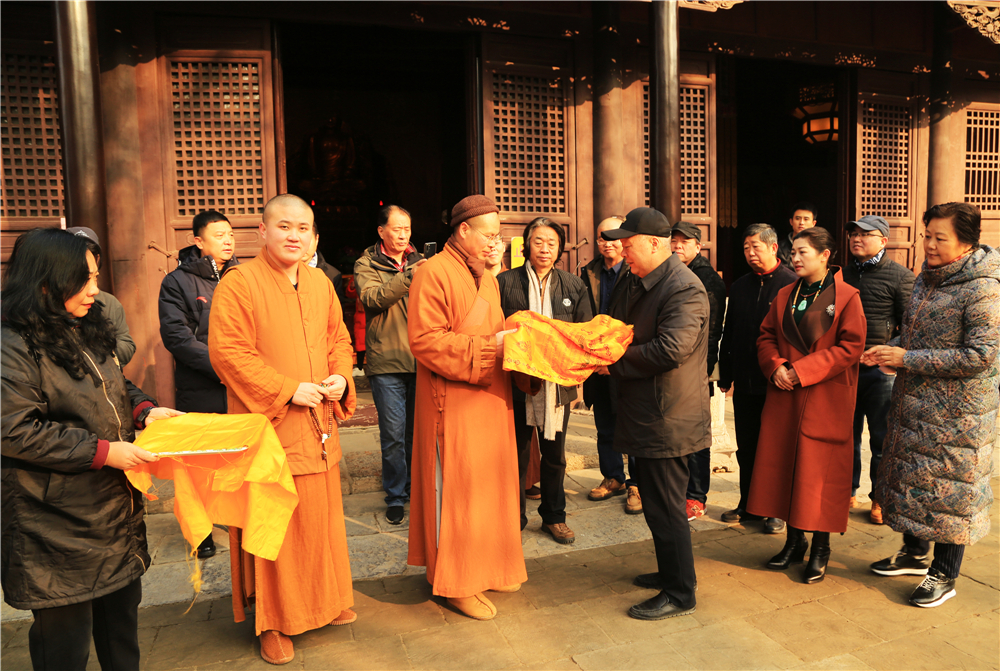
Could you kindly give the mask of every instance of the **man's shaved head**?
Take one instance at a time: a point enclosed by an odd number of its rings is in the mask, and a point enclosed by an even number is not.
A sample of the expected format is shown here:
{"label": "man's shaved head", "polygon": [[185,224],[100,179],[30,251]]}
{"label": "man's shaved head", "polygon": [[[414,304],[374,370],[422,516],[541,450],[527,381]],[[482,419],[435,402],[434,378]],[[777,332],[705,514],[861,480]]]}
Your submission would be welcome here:
{"label": "man's shaved head", "polygon": [[310,205],[303,199],[293,194],[286,193],[277,196],[268,201],[264,208],[262,220],[265,225],[272,219],[276,210],[284,207],[297,208],[297,207],[304,208],[312,212]]}

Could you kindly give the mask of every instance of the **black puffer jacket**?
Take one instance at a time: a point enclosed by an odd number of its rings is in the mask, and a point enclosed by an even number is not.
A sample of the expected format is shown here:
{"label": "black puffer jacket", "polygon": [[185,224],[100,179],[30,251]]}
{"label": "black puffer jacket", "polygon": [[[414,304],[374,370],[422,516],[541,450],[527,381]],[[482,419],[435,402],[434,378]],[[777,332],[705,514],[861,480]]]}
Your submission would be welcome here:
{"label": "black puffer jacket", "polygon": [[151,399],[124,378],[113,356],[98,364],[98,357],[85,351],[85,359],[99,378],[88,375],[77,381],[44,354],[36,360],[19,334],[5,324],[0,330],[2,343],[2,509],[2,583],[5,602],[18,609],[33,609],[61,606],[91,600],[123,588],[141,576],[149,565],[142,495],[130,486],[123,471],[109,467],[92,470],[101,440],[130,442],[134,439],[133,410]]}
{"label": "black puffer jacket", "polygon": [[198,248],[192,245],[179,252],[179,267],[163,278],[159,296],[160,335],[164,345],[174,358],[175,366],[176,409],[187,412],[225,413],[227,409],[226,390],[212,367],[207,346],[210,310],[215,289],[223,272],[240,262],[234,257],[221,268],[216,268],[210,257],[202,257]]}
{"label": "black puffer jacket", "polygon": [[[554,319],[572,323],[589,322],[593,317],[586,287],[582,279],[563,270],[553,268],[550,273],[552,311]],[[506,318],[519,311],[529,309],[528,289],[529,283],[526,265],[500,273],[497,278],[499,285],[502,308]],[[560,386],[558,404],[563,405],[569,404],[577,398],[577,388]],[[525,402],[526,394],[516,386],[512,386],[514,402]]]}
{"label": "black puffer jacket", "polygon": [[734,393],[761,395],[767,394],[768,381],[760,370],[757,352],[757,341],[760,336],[761,326],[769,311],[771,303],[780,289],[798,280],[795,272],[782,261],[768,274],[749,273],[737,279],[730,288],[730,294],[719,354],[720,388],[727,389],[735,383]]}
{"label": "black puffer jacket", "polygon": [[636,457],[649,458],[676,458],[711,446],[711,419],[707,369],[709,306],[704,284],[673,254],[642,279],[633,274],[626,290],[612,304],[609,315],[634,326],[634,338],[622,358],[607,368],[617,382],[618,410],[614,437],[614,449]]}
{"label": "black puffer jacket", "polygon": [[846,282],[859,290],[867,324],[866,349],[878,345],[883,345],[899,334],[899,329],[913,290],[915,279],[914,273],[900,264],[888,258],[888,254],[884,254],[877,264],[860,271],[855,261],[849,261],[843,265],[843,277]]}

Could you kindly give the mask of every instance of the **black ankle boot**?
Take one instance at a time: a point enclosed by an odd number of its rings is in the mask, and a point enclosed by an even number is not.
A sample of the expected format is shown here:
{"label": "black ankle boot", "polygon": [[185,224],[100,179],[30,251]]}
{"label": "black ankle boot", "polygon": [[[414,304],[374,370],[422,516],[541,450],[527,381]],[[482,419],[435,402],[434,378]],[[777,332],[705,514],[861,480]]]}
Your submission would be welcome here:
{"label": "black ankle boot", "polygon": [[767,562],[767,568],[774,570],[786,570],[790,564],[802,562],[807,548],[808,548],[808,542],[803,531],[789,526],[788,525],[787,530],[786,542],[781,551]]}
{"label": "black ankle boot", "polygon": [[804,572],[804,583],[811,584],[819,582],[824,579],[831,552],[828,532],[815,532],[813,536],[813,542],[809,560]]}

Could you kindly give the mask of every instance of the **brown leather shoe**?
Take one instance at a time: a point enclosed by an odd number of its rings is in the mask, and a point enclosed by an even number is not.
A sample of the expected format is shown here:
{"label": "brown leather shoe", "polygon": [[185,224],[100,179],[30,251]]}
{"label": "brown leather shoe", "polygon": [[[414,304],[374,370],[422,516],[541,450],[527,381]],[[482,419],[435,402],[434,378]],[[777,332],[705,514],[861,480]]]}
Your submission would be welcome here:
{"label": "brown leather shoe", "polygon": [[290,638],[279,631],[272,630],[263,631],[259,638],[261,649],[261,656],[266,662],[276,665],[282,665],[291,662],[294,658],[294,650],[292,642]]}
{"label": "brown leather shoe", "polygon": [[637,486],[630,486],[628,489],[625,507],[625,513],[633,515],[640,514],[643,512],[641,499]]}
{"label": "brown leather shoe", "polygon": [[497,614],[497,610],[493,603],[482,594],[477,594],[467,597],[447,598],[449,603],[461,612],[471,618],[479,620],[490,620]]}
{"label": "brown leather shoe", "polygon": [[533,485],[525,491],[525,498],[532,500],[541,500],[541,492],[538,486]]}
{"label": "brown leather shoe", "polygon": [[871,506],[870,519],[873,524],[879,525],[883,524],[883,518],[881,506],[877,502],[872,502]]}
{"label": "brown leather shoe", "polygon": [[550,534],[557,543],[564,544],[572,544],[575,540],[575,533],[564,523],[548,524],[542,523],[542,529]]}
{"label": "brown leather shoe", "polygon": [[589,492],[588,498],[593,501],[598,501],[605,500],[613,496],[624,494],[626,489],[624,483],[619,483],[615,478],[604,478],[600,484]]}
{"label": "brown leather shoe", "polygon": [[358,617],[356,612],[350,609],[344,609],[330,624],[333,626],[341,626],[350,624],[356,621]]}

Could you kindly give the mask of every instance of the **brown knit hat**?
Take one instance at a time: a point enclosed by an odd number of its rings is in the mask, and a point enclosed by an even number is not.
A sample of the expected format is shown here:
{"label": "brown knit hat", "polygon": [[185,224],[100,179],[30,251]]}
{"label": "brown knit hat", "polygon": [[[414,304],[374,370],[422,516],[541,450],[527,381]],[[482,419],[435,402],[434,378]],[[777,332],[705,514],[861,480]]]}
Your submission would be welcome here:
{"label": "brown knit hat", "polygon": [[466,197],[453,206],[451,213],[450,225],[454,227],[467,220],[475,217],[491,213],[499,213],[499,210],[492,200],[485,196],[476,194]]}

